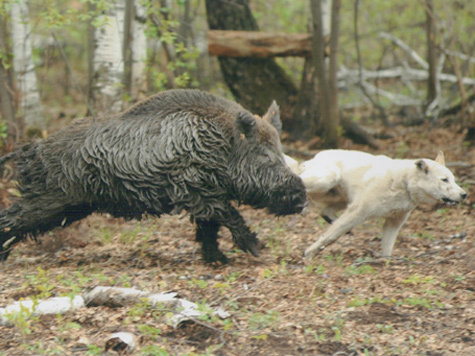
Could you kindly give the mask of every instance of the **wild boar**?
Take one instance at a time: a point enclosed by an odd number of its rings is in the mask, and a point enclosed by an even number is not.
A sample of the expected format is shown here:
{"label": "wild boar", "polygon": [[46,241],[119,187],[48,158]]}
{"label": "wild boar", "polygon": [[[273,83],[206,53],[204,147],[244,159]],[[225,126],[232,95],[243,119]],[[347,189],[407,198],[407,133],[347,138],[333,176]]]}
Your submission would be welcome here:
{"label": "wild boar", "polygon": [[80,119],[45,139],[25,144],[0,159],[0,166],[10,159],[16,164],[18,187],[21,196],[7,209],[0,211],[0,259],[6,259],[13,244],[28,237],[34,238],[56,227],[65,226],[96,212],[108,213],[115,217],[142,219],[143,214],[160,215],[188,212],[192,221],[196,224],[196,240],[202,243],[202,253],[205,261],[227,263],[227,258],[218,248],[218,231],[222,225],[231,231],[234,243],[241,249],[258,256],[258,240],[231,201],[252,206],[257,209],[268,208],[269,212],[276,215],[299,213],[307,202],[303,182],[285,164],[279,136],[281,125],[278,106],[274,102],[262,118],[254,115],[235,102],[198,90],[172,90],[157,94],[112,117]]}

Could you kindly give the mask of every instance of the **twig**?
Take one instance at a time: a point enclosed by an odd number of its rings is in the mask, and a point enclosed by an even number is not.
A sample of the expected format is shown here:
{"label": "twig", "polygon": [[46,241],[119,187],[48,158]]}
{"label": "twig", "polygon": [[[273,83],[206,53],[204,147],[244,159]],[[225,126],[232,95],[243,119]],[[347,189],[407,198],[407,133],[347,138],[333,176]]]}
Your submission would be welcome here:
{"label": "twig", "polygon": [[423,69],[427,70],[429,67],[428,63],[421,57],[418,54],[418,53],[411,48],[406,43],[392,35],[388,33],[384,32],[380,32],[379,37],[390,40],[398,46],[409,54]]}
{"label": "twig", "polygon": [[364,87],[367,92],[377,94],[385,97],[393,103],[393,104],[401,106],[415,105],[417,106],[422,104],[422,101],[400,94],[395,94],[382,89],[375,86],[367,82],[363,82]]}

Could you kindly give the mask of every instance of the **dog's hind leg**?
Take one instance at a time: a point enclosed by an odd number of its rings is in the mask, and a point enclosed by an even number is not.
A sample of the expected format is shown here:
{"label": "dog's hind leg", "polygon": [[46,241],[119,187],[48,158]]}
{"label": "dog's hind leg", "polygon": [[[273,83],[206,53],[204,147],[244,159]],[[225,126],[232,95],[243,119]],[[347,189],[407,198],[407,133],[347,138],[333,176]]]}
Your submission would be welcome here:
{"label": "dog's hind leg", "polygon": [[343,213],[323,234],[316,242],[306,249],[305,254],[305,259],[311,259],[323,249],[327,246],[334,242],[341,236],[360,224],[365,221],[368,217],[366,213],[367,209],[361,206],[356,207],[354,206],[349,206]]}
{"label": "dog's hind leg", "polygon": [[411,212],[412,211],[394,215],[390,217],[386,218],[383,228],[382,238],[381,242],[382,250],[382,257],[390,257],[399,231],[400,229],[407,220]]}

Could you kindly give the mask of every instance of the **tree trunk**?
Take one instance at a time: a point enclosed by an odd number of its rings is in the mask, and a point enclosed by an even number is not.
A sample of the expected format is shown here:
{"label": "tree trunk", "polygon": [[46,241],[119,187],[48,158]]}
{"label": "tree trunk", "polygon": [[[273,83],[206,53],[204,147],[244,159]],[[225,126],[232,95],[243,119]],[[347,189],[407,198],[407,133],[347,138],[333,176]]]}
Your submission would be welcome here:
{"label": "tree trunk", "polygon": [[14,55],[13,66],[17,83],[17,87],[20,93],[21,101],[21,110],[29,135],[42,135],[46,128],[46,120],[43,112],[37,83],[37,79],[33,62],[31,40],[31,33],[29,21],[29,14],[26,0],[20,0],[11,3],[12,39],[12,50]]}
{"label": "tree trunk", "polygon": [[7,38],[6,23],[2,15],[0,15],[0,53],[5,55],[0,59],[0,115],[5,124],[7,125],[6,132],[1,132],[6,134],[6,137],[2,137],[2,145],[9,151],[21,137],[22,130],[21,122],[16,120],[15,113],[15,107],[12,93],[13,91],[12,79],[4,65],[4,63],[8,63],[11,58],[10,58],[4,54],[10,53],[5,40]]}
{"label": "tree trunk", "polygon": [[125,0],[124,34],[123,43],[124,69],[124,79],[123,77],[124,90],[132,99],[136,99],[140,91],[144,90],[145,80],[145,75],[147,51],[147,46],[145,32],[146,10],[140,0]]}
{"label": "tree trunk", "polygon": [[438,96],[439,91],[438,88],[439,82],[438,84],[437,71],[438,64],[437,53],[437,48],[435,42],[435,37],[436,33],[435,26],[435,21],[433,9],[433,0],[425,0],[426,23],[427,45],[427,55],[428,69],[427,96],[427,105],[430,105]]}
{"label": "tree trunk", "polygon": [[[329,120],[330,116],[328,85],[324,53],[323,41],[324,37],[322,5],[320,0],[311,0],[310,2],[312,17],[312,58],[314,62],[316,80],[315,83],[318,86],[320,110],[321,116],[324,120]],[[317,121],[315,116],[313,125],[316,127],[320,124]],[[325,130],[326,128],[325,121],[323,124]]]}
{"label": "tree trunk", "polygon": [[94,50],[92,56],[92,70],[89,94],[92,106],[96,112],[102,115],[109,115],[115,113],[120,112],[122,108],[122,96],[123,90],[122,85],[124,64],[123,63],[123,53],[121,44],[123,36],[124,20],[125,0],[117,0],[112,4],[111,8],[98,17],[97,22],[102,24],[95,28],[93,34],[94,40]]}
{"label": "tree trunk", "polygon": [[145,92],[146,78],[147,45],[147,38],[145,33],[146,27],[146,20],[147,18],[146,9],[141,0],[134,0],[135,9],[134,13],[135,15],[132,24],[132,31],[133,37],[132,46],[131,89],[132,96],[136,98],[140,92]]}
{"label": "tree trunk", "polygon": [[135,14],[135,8],[134,4],[135,0],[125,0],[125,7],[123,37],[123,64],[124,62],[123,77],[124,93],[130,97],[132,94],[131,90],[132,88],[132,45],[134,40],[132,26],[134,20]]}
{"label": "tree trunk", "polygon": [[[291,119],[296,101],[297,89],[294,84],[279,65],[273,59],[263,58],[236,58],[218,57],[224,79],[237,101],[252,112],[263,114],[274,99],[281,106],[281,116],[285,130],[292,130],[293,123]],[[220,1],[206,0],[207,19],[210,30],[234,30],[257,31],[258,26],[250,10],[247,0],[234,0]]]}
{"label": "tree trunk", "polygon": [[328,78],[329,108],[329,117],[325,118],[325,134],[324,139],[325,147],[330,148],[338,148],[339,131],[340,121],[339,117],[338,96],[338,84],[337,80],[338,60],[338,49],[340,14],[341,0],[332,0],[331,17],[331,27],[330,48],[329,63]]}

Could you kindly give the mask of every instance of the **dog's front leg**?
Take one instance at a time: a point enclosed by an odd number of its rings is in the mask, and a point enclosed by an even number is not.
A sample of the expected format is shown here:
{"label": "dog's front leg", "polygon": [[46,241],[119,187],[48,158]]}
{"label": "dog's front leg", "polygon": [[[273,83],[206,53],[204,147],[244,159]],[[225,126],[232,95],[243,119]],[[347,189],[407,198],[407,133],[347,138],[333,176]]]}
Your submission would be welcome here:
{"label": "dog's front leg", "polygon": [[364,207],[360,206],[349,206],[338,219],[333,222],[333,223],[316,242],[306,249],[305,254],[305,259],[311,259],[323,249],[330,244],[337,240],[341,236],[360,224],[368,218],[367,211],[369,210]]}
{"label": "dog's front leg", "polygon": [[390,217],[386,218],[383,228],[382,238],[381,242],[382,250],[382,257],[390,257],[399,231],[400,229],[407,220],[411,212],[412,211],[404,212],[398,214],[393,215]]}

